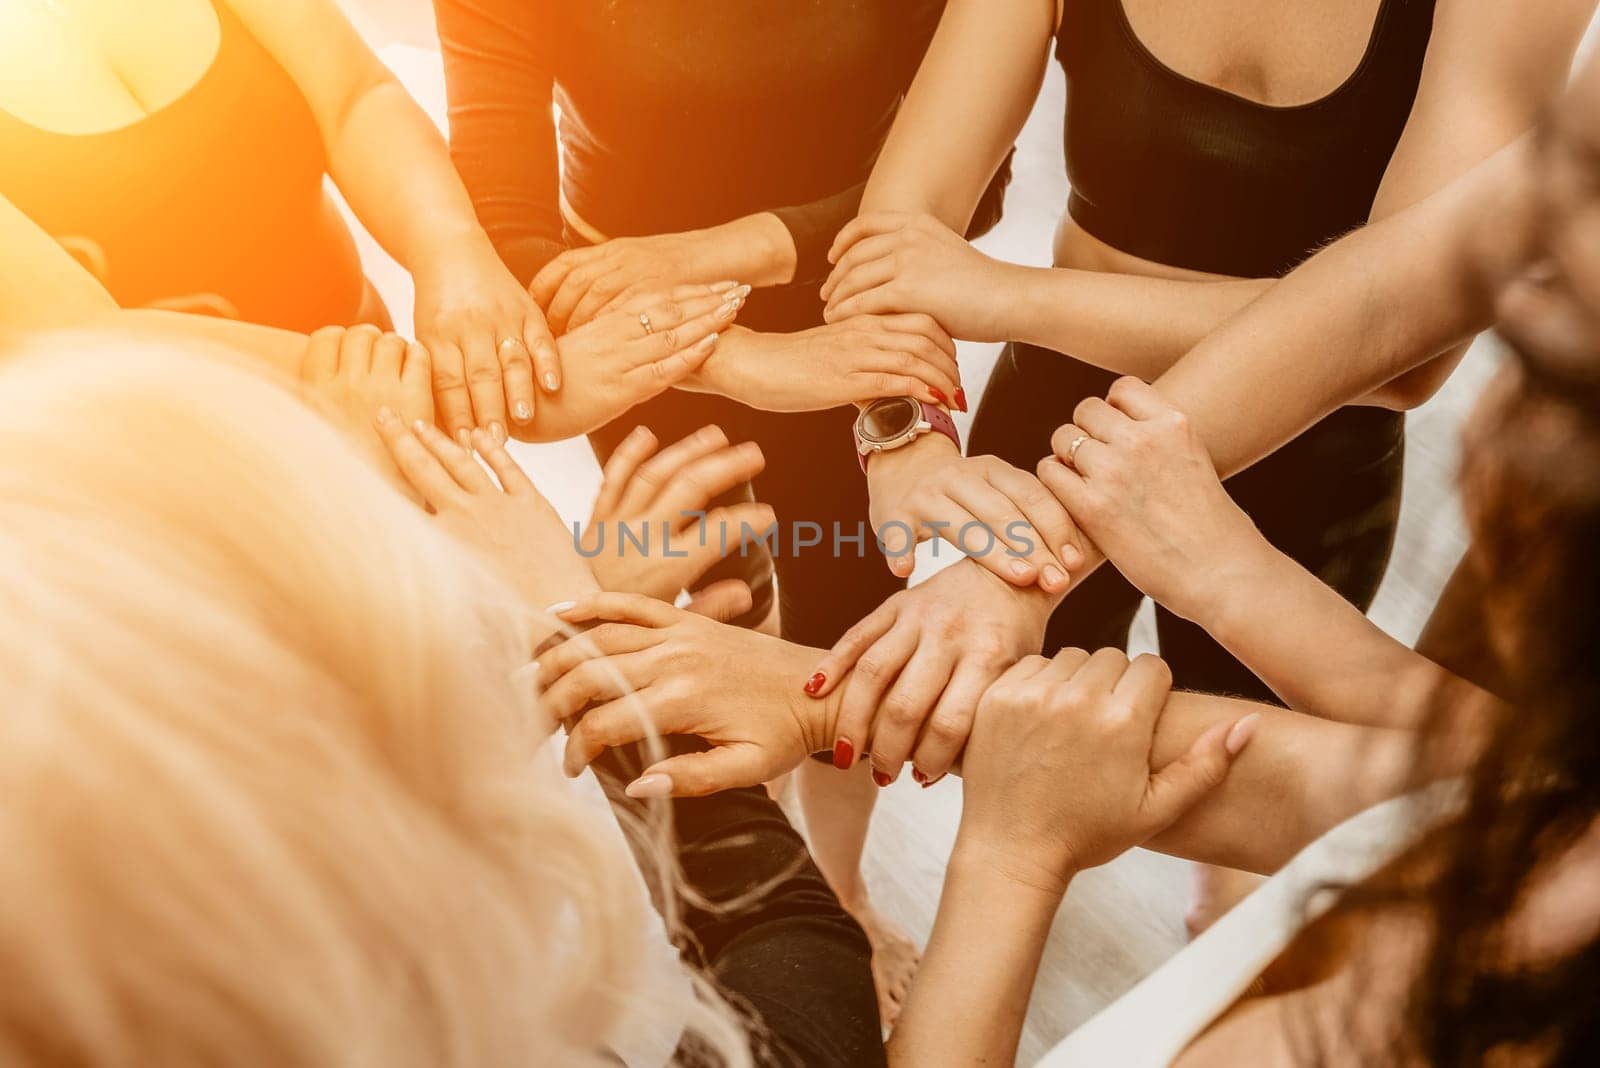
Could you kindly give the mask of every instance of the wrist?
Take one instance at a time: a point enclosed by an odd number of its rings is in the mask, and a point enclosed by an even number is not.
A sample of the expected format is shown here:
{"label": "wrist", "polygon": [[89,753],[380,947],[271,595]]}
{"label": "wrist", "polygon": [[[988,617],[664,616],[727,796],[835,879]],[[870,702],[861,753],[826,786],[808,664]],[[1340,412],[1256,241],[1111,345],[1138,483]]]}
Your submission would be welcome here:
{"label": "wrist", "polygon": [[1190,576],[1198,581],[1184,583],[1185,596],[1166,598],[1162,605],[1175,614],[1209,631],[1218,642],[1225,645],[1241,631],[1260,619],[1260,604],[1273,598],[1276,592],[1293,586],[1299,566],[1275,548],[1253,528],[1227,543],[1211,546],[1214,565],[1203,569],[1204,576]]}
{"label": "wrist", "polygon": [[719,333],[716,346],[700,367],[679,383],[678,388],[696,392],[712,393],[743,401],[746,393],[743,387],[742,374],[747,368],[752,347],[759,343],[760,335],[746,327],[731,324]]}
{"label": "wrist", "polygon": [[797,251],[792,237],[781,219],[771,212],[760,212],[698,232],[705,243],[702,252],[706,258],[702,268],[706,273],[759,287],[784,284],[793,280],[797,262]]}
{"label": "wrist", "polygon": [[1009,828],[985,829],[962,821],[947,867],[946,892],[977,892],[1006,899],[1016,904],[1033,904],[1054,911],[1079,869],[1066,856],[1051,857],[1050,850],[1026,848]]}

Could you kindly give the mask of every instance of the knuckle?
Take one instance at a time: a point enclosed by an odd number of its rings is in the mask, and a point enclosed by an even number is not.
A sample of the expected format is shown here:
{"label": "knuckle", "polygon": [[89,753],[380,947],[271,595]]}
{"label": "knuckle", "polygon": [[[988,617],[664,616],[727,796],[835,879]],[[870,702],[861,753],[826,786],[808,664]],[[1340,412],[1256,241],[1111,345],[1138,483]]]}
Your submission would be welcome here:
{"label": "knuckle", "polygon": [[501,368],[497,365],[484,362],[476,362],[468,370],[468,379],[473,384],[480,385],[498,383],[501,379]]}
{"label": "knuckle", "polygon": [[893,693],[884,699],[880,707],[881,713],[897,726],[910,726],[918,720],[920,711],[909,697],[903,694]]}
{"label": "knuckle", "polygon": [[855,670],[860,675],[870,681],[882,678],[887,670],[887,666],[879,654],[869,652],[862,655],[857,662]]}
{"label": "knuckle", "polygon": [[671,327],[660,333],[662,348],[669,352],[675,351],[679,348],[680,340],[680,333],[676,327]]}

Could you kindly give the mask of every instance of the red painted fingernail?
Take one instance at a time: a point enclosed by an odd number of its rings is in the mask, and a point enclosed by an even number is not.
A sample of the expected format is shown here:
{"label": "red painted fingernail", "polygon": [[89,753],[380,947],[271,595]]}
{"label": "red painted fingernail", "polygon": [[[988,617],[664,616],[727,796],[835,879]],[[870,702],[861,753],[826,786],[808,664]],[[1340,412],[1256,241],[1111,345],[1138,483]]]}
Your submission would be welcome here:
{"label": "red painted fingernail", "polygon": [[816,696],[827,681],[825,673],[821,672],[817,672],[805,683],[803,689],[806,694],[810,696]]}
{"label": "red painted fingernail", "polygon": [[938,388],[930,387],[930,391],[939,405],[946,407],[950,406],[946,397]]}
{"label": "red painted fingernail", "polygon": [[922,785],[924,789],[930,787],[943,780],[948,773],[945,773],[931,780],[925,781]]}
{"label": "red painted fingernail", "polygon": [[968,411],[968,404],[965,393],[964,388],[957,388],[955,395],[955,400],[958,410],[964,413]]}
{"label": "red painted fingernail", "polygon": [[918,784],[925,787],[928,783],[927,777],[917,768],[913,765],[912,774],[913,780]]}
{"label": "red painted fingernail", "polygon": [[875,769],[872,772],[872,778],[876,785],[881,788],[886,787],[894,781],[894,777]]}
{"label": "red painted fingernail", "polygon": [[854,758],[854,752],[852,744],[846,738],[838,738],[833,749],[833,764],[837,769],[846,770],[853,766]]}

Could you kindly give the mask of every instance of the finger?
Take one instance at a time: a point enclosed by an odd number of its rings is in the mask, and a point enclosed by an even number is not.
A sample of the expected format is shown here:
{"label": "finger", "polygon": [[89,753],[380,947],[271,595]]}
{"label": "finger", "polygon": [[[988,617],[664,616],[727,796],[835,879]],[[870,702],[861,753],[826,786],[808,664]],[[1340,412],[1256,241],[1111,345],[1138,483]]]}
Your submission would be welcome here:
{"label": "finger", "polygon": [[608,271],[607,265],[596,256],[576,266],[565,275],[557,289],[544,306],[547,320],[555,332],[563,333],[576,328],[570,315],[596,279]]}
{"label": "finger", "polygon": [[997,686],[1001,684],[1015,685],[1029,681],[1050,668],[1054,662],[1052,659],[1035,654],[1023,658],[1006,670],[993,684]]}
{"label": "finger", "polygon": [[1132,418],[1140,420],[1157,418],[1172,410],[1173,406],[1151,385],[1137,377],[1123,376],[1113,383],[1107,395],[1109,403]]}
{"label": "finger", "polygon": [[951,500],[975,517],[952,532],[958,547],[997,576],[1014,585],[1026,587],[1038,581],[1047,567],[1062,571],[1053,554],[1046,549],[1040,536],[1029,536],[1033,528],[1016,503],[986,480],[967,479],[952,487],[950,493]]}
{"label": "finger", "polygon": [[625,373],[629,379],[628,386],[648,396],[671,387],[699,369],[715,350],[720,334],[710,327],[719,325],[708,316],[700,320],[696,320],[679,329],[699,336],[699,340],[660,359],[637,366]]}
{"label": "finger", "polygon": [[671,479],[658,498],[657,509],[678,527],[691,522],[694,513],[703,512],[715,499],[756,477],[765,467],[764,455],[757,442],[747,441],[734,446],[721,448],[710,454],[694,459],[682,467]]}
{"label": "finger", "polygon": [[539,654],[535,681],[542,691],[554,685],[559,679],[582,663],[607,656],[642,651],[664,642],[667,633],[661,630],[622,623],[606,622],[579,633],[574,633]]}
{"label": "finger", "polygon": [[836,263],[857,241],[870,236],[900,229],[913,218],[910,214],[901,212],[872,212],[857,216],[843,227],[835,239],[828,254],[829,263]]}
{"label": "finger", "polygon": [[[814,697],[823,697],[833,689],[837,681],[853,668],[862,654],[894,626],[898,613],[896,604],[893,597],[849,629],[818,663],[815,671],[808,681],[806,692]],[[864,742],[865,738],[858,738],[854,741]]]}
{"label": "finger", "polygon": [[592,522],[615,516],[619,511],[625,492],[632,485],[638,467],[656,451],[657,439],[647,427],[641,425],[635,427],[612,452],[602,469],[602,481],[592,514]]}
{"label": "finger", "polygon": [[901,230],[867,236],[858,241],[842,254],[819,291],[824,303],[845,284],[848,276],[866,264],[889,256],[902,245]]}
{"label": "finger", "polygon": [[680,303],[710,297],[720,298],[719,303],[728,299],[738,289],[745,297],[752,291],[750,286],[731,281],[723,281],[709,284],[694,283],[676,286],[667,291],[639,289],[619,300],[612,314],[635,317],[642,312],[648,312],[654,307],[666,302]]}
{"label": "finger", "polygon": [[886,370],[897,374],[911,376],[926,384],[933,403],[946,408],[960,408],[955,399],[961,392],[958,369],[953,359],[926,337],[916,334],[885,331],[874,339],[874,344],[889,360]]}
{"label": "finger", "polygon": [[437,511],[459,499],[461,490],[452,476],[416,435],[415,424],[405,424],[390,409],[384,408],[377,414],[376,425],[380,437],[402,475],[430,507]]}
{"label": "finger", "polygon": [[691,586],[724,558],[743,551],[747,536],[754,541],[773,528],[777,521],[776,514],[770,505],[760,502],[742,502],[712,510],[687,527],[672,534],[668,543],[675,557],[682,555],[678,562],[688,577],[685,584]]}
{"label": "finger", "polygon": [[301,376],[308,382],[323,382],[333,377],[338,372],[340,343],[345,331],[343,327],[324,327],[309,334],[306,351],[301,364]]}
{"label": "finger", "polygon": [[754,604],[753,595],[747,582],[741,579],[729,578],[714,583],[694,593],[685,605],[685,610],[724,623],[731,623],[751,610]]}
{"label": "finger", "polygon": [[[634,366],[650,363],[692,346],[707,335],[727,327],[735,318],[745,298],[735,290],[726,295],[710,293],[685,300],[659,302],[633,318],[631,325],[626,314],[620,316],[625,337],[632,338],[628,348]],[[648,331],[643,327],[646,319],[650,325]]]}
{"label": "finger", "polygon": [[1104,471],[1104,464],[1096,465],[1097,453],[1100,459],[1105,459],[1102,451],[1108,447],[1072,423],[1065,423],[1054,432],[1051,439],[1053,451],[1063,464],[1092,479],[1096,470]]}
{"label": "finger", "polygon": [[602,313],[621,296],[624,285],[621,273],[613,271],[595,278],[577,300],[567,318],[568,329],[577,329]]}
{"label": "finger", "polygon": [[501,441],[485,431],[476,430],[472,441],[478,454],[486,461],[498,480],[502,489],[509,495],[516,496],[531,494],[537,495],[539,491],[523,469],[515,460]]}
{"label": "finger", "polygon": [[372,351],[371,372],[374,377],[385,380],[400,380],[403,372],[408,342],[397,334],[390,332],[382,334],[377,340]]}
{"label": "finger", "polygon": [[879,316],[877,322],[887,331],[897,334],[916,335],[925,338],[949,358],[948,366],[960,373],[956,363],[958,351],[954,340],[934,318],[926,313],[914,312]]}
{"label": "finger", "polygon": [[[1008,465],[994,467],[988,475],[990,481],[1021,509],[1022,515],[1032,530],[1025,535],[1018,531],[1018,537],[1041,538],[1043,545],[1068,573],[1082,564],[1085,558],[1082,538],[1069,512],[1038,478]],[[1058,592],[1066,587],[1069,575],[1051,576],[1049,563],[1041,567],[1040,585],[1049,592]]]}
{"label": "finger", "polygon": [[1127,435],[1133,428],[1133,420],[1127,415],[1098,397],[1091,396],[1080,402],[1074,411],[1072,420],[1082,431],[1098,441],[1115,444],[1126,440]]}
{"label": "finger", "polygon": [[[560,390],[562,382],[562,369],[559,350],[541,311],[536,307],[526,313],[523,325],[523,341],[531,354],[535,379],[541,389],[552,393]],[[531,421],[532,413],[531,406],[527,418]]]}
{"label": "finger", "polygon": [[1067,683],[1075,692],[1097,707],[1104,707],[1109,696],[1128,668],[1128,658],[1122,650],[1111,648],[1102,648],[1091,653],[1088,658],[1071,676]]}
{"label": "finger", "polygon": [[675,733],[693,733],[693,724],[684,720],[683,711],[677,702],[667,700],[657,687],[649,687],[622,698],[616,698],[588,710],[579,722],[570,728],[563,758],[563,769],[568,776],[576,776],[607,749]]}
{"label": "finger", "polygon": [[642,651],[594,657],[577,664],[541,692],[541,707],[555,719],[564,720],[584,714],[591,706],[620,700],[649,685],[658,673],[660,658],[653,647]]}
{"label": "finger", "polygon": [[419,438],[462,489],[470,493],[498,492],[470,450],[453,441],[435,427],[425,424],[419,424],[413,428]]}
{"label": "finger", "polygon": [[910,310],[895,299],[888,285],[898,277],[898,267],[895,258],[885,256],[856,265],[848,274],[841,275],[824,310],[824,320],[831,323],[843,321],[857,315],[897,313]]}
{"label": "finger", "polygon": [[577,267],[592,260],[597,254],[595,248],[568,249],[548,262],[535,276],[529,286],[529,293],[542,308],[548,308],[552,299],[569,273]]}
{"label": "finger", "polygon": [[728,446],[728,440],[723,430],[716,425],[708,425],[671,444],[639,464],[623,491],[620,507],[625,514],[638,515],[647,511],[688,464]]}
{"label": "finger", "polygon": [[673,797],[702,797],[726,790],[757,786],[792,768],[774,768],[772,759],[753,743],[734,743],[699,752],[678,755],[652,766],[624,790],[629,796],[638,799]]}
{"label": "finger", "polygon": [[339,375],[347,379],[365,377],[371,373],[374,349],[383,333],[379,328],[370,324],[359,324],[344,331],[338,351]]}
{"label": "finger", "polygon": [[949,772],[963,749],[971,732],[978,705],[991,680],[985,672],[968,660],[961,660],[958,664],[923,727],[912,756],[913,777],[920,785],[928,786]]}
{"label": "finger", "polygon": [[500,363],[506,409],[514,422],[524,426],[533,419],[535,396],[533,361],[527,343],[521,336],[502,338],[497,347]]}
{"label": "finger", "polygon": [[458,438],[468,432],[473,427],[472,402],[467,386],[464,358],[460,349],[451,341],[436,341],[429,344],[437,421],[450,436]]}
{"label": "finger", "polygon": [[685,618],[685,613],[656,599],[638,594],[614,592],[602,592],[588,597],[554,613],[569,625],[600,620],[628,622],[647,627],[666,628]]}
{"label": "finger", "polygon": [[425,392],[431,397],[432,387],[432,358],[429,350],[419,342],[413,341],[406,346],[400,379],[406,393],[420,395]]}
{"label": "finger", "polygon": [[1236,758],[1255,734],[1261,721],[1261,713],[1253,713],[1232,723],[1225,722],[1217,724],[1203,734],[1181,758],[1151,776],[1142,808],[1144,837],[1148,838],[1168,827],[1202,800],[1205,795],[1222,783]]}
{"label": "finger", "polygon": [[845,686],[836,726],[836,741],[845,741],[859,754],[869,752],[873,728],[883,697],[917,650],[921,631],[913,624],[902,621],[864,652],[854,667]]}
{"label": "finger", "polygon": [[1147,744],[1153,736],[1156,723],[1171,692],[1172,676],[1169,666],[1159,657],[1146,653],[1134,658],[1112,690],[1113,703],[1126,711],[1131,724],[1142,729],[1142,738]]}
{"label": "finger", "polygon": [[506,419],[504,386],[499,355],[496,350],[496,340],[490,331],[475,330],[468,335],[463,345],[468,389],[473,409],[474,425],[489,429],[498,428],[498,434],[503,434]]}
{"label": "finger", "polygon": [[955,669],[958,657],[956,647],[921,641],[882,699],[872,724],[869,745],[874,781],[882,788],[898,777],[906,760],[910,757],[923,724],[938,702]]}

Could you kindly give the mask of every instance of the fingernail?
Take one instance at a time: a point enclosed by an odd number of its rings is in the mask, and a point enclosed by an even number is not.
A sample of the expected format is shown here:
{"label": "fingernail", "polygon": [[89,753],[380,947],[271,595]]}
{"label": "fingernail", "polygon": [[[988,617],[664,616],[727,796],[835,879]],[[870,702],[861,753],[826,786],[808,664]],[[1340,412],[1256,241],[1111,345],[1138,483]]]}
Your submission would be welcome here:
{"label": "fingernail", "polygon": [[546,372],[543,378],[543,383],[546,390],[553,392],[558,390],[560,386],[560,380],[558,375],[554,372]]}
{"label": "fingernail", "polygon": [[469,432],[465,429],[457,431],[456,438],[457,441],[463,449],[471,450],[470,437]]}
{"label": "fingernail", "polygon": [[392,410],[386,406],[379,408],[376,418],[378,422],[382,424],[388,424],[394,420],[395,416]]}
{"label": "fingernail", "polygon": [[695,348],[699,350],[708,350],[716,344],[719,335],[716,333],[712,333],[702,340]]}
{"label": "fingernail", "polygon": [[525,401],[519,401],[514,405],[513,412],[513,417],[519,422],[526,422],[530,420],[532,416],[532,407]]}
{"label": "fingernail", "polygon": [[1065,563],[1082,562],[1082,553],[1075,545],[1067,544],[1061,547],[1058,553],[1058,558]]}
{"label": "fingernail", "polygon": [[917,767],[913,766],[911,775],[914,781],[920,786],[927,787],[929,780]]}
{"label": "fingernail", "polygon": [[825,673],[821,672],[815,672],[804,685],[803,689],[806,694],[812,696],[816,696],[827,681]]}
{"label": "fingernail", "polygon": [[834,746],[832,759],[834,767],[840,770],[848,770],[854,763],[854,751],[853,746],[846,738],[838,738]]}
{"label": "fingernail", "polygon": [[964,388],[957,388],[955,395],[955,400],[958,410],[964,413],[968,412],[968,404]]}
{"label": "fingernail", "polygon": [[1026,578],[1031,576],[1034,572],[1032,566],[1025,561],[1020,560],[1013,560],[1009,566],[1010,571],[1018,578]]}
{"label": "fingernail", "polygon": [[669,777],[659,774],[647,774],[628,785],[625,790],[626,795],[635,799],[660,799],[670,797],[672,789],[672,783]]}
{"label": "fingernail", "polygon": [[949,407],[948,400],[941,390],[930,386],[930,391],[939,405],[945,407]]}
{"label": "fingernail", "polygon": [[872,779],[877,786],[881,788],[887,787],[894,781],[894,777],[878,770],[874,769],[871,774]]}
{"label": "fingernail", "polygon": [[1052,563],[1043,569],[1043,584],[1048,588],[1057,588],[1065,583],[1067,575]]}
{"label": "fingernail", "polygon": [[713,283],[710,287],[714,293],[723,293],[734,288],[739,284],[735,281],[730,280]]}
{"label": "fingernail", "polygon": [[1240,719],[1230,730],[1225,741],[1225,747],[1230,755],[1237,755],[1248,743],[1256,732],[1261,720],[1261,713],[1253,713]]}
{"label": "fingernail", "polygon": [[550,605],[545,610],[548,614],[555,615],[559,615],[576,607],[576,601],[562,601]]}
{"label": "fingernail", "polygon": [[740,307],[742,302],[738,300],[730,299],[720,306],[717,312],[717,318],[723,320],[730,320],[734,318]]}
{"label": "fingernail", "polygon": [[412,422],[411,426],[414,431],[419,434],[425,433],[426,425],[423,420],[417,419]]}
{"label": "fingernail", "polygon": [[741,301],[745,298],[753,291],[753,287],[748,284],[742,284],[732,291],[729,298],[736,297]]}
{"label": "fingernail", "polygon": [[948,772],[947,773],[943,773],[939,776],[924,783],[923,788],[925,789],[934,785],[943,780],[947,776]]}
{"label": "fingernail", "polygon": [[503,444],[507,439],[507,433],[505,427],[499,421],[492,421],[489,425],[489,433],[496,443]]}

